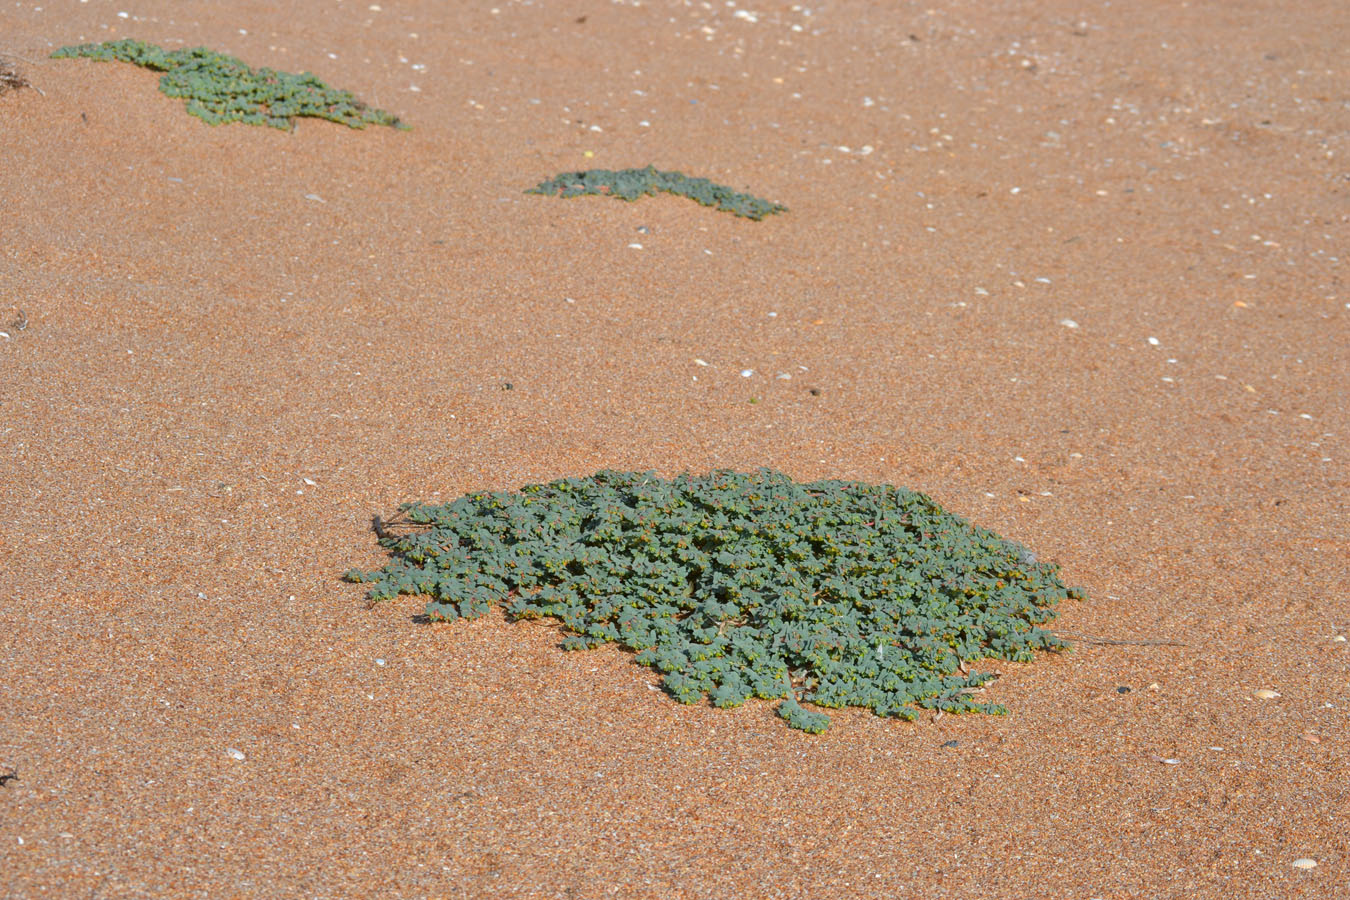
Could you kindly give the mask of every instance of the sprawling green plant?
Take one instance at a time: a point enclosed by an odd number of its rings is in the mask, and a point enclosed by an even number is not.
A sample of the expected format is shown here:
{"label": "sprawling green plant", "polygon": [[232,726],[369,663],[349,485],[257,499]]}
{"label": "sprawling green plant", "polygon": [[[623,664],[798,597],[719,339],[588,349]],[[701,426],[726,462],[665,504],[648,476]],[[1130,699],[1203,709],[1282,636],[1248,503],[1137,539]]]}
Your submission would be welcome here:
{"label": "sprawling green plant", "polygon": [[1037,625],[1053,618],[1058,600],[1085,595],[1062,584],[1056,566],[1039,562],[1024,548],[944,511],[923,493],[842,480],[801,484],[768,469],[749,474],[721,471],[666,480],[649,473],[602,472],[506,492],[478,492],[441,505],[404,504],[399,535],[380,529],[392,559],[381,571],[346,573],[349,581],[369,582],[373,602],[405,594],[431,595],[426,614],[434,621],[480,616],[500,601],[510,619],[555,617],[567,633],[564,649],[586,649],[613,641],[637,653],[636,661],[664,672],[664,686],[679,702],[694,703],[706,695],[718,707],[736,707],[750,697],[784,700],[777,711],[793,727],[820,734],[830,718],[801,706],[870,708],[878,715],[913,719],[919,709],[1005,713],[1001,706],[976,702],[971,695],[996,674],[966,671],[965,662],[990,657],[1029,662],[1037,649],[1064,650],[1063,641]]}
{"label": "sprawling green plant", "polygon": [[786,211],[786,207],[716,184],[705,178],[692,178],[675,171],[662,171],[649,166],[616,171],[601,169],[563,173],[532,188],[525,193],[570,197],[601,194],[632,201],[642,196],[665,192],[694,199],[699,203],[755,220],[761,220],[767,215]]}
{"label": "sprawling green plant", "polygon": [[212,125],[236,121],[291,130],[294,117],[317,117],[361,129],[370,124],[406,127],[388,112],[367,106],[348,92],[331,88],[310,73],[295,74],[264,68],[254,70],[239,59],[201,47],[171,51],[140,41],[126,39],[109,42],[61,47],[52,54],[53,58],[83,57],[106,61],[124,61],[165,73],[160,81],[160,90],[168,96],[185,98],[187,111]]}

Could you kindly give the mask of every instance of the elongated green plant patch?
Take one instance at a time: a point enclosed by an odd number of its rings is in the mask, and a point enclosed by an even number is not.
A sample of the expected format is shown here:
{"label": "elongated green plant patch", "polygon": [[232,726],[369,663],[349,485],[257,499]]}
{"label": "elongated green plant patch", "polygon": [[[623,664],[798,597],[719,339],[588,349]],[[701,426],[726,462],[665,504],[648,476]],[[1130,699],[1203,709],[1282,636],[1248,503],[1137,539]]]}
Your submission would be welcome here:
{"label": "elongated green plant patch", "polygon": [[201,47],[171,51],[140,41],[127,39],[109,42],[61,47],[52,54],[53,59],[83,57],[98,60],[128,62],[163,73],[159,89],[168,96],[186,98],[186,110],[211,125],[236,121],[291,130],[296,117],[317,117],[359,129],[371,124],[405,128],[394,115],[362,103],[349,92],[330,88],[311,73],[294,74],[265,68],[253,69],[239,59]]}
{"label": "elongated green plant patch", "polygon": [[525,193],[571,197],[600,194],[631,201],[643,196],[664,192],[690,198],[705,206],[709,206],[754,220],[761,220],[767,215],[786,211],[786,207],[716,184],[705,178],[692,178],[675,171],[661,171],[649,166],[615,171],[602,169],[563,173],[536,186]]}
{"label": "elongated green plant patch", "polygon": [[1085,595],[1061,583],[1056,566],[1038,562],[1025,548],[943,511],[930,497],[901,488],[838,480],[800,484],[770,469],[747,474],[724,471],[665,480],[651,473],[604,472],[506,492],[473,492],[445,505],[405,504],[400,534],[385,532],[380,542],[393,558],[374,572],[350,571],[347,580],[372,584],[368,596],[376,602],[404,594],[430,595],[426,614],[435,621],[480,616],[499,602],[510,619],[556,617],[567,634],[564,649],[586,649],[613,641],[637,653],[636,661],[664,672],[664,688],[680,702],[693,703],[706,696],[718,707],[736,707],[750,697],[782,700],[778,713],[793,727],[820,734],[829,726],[828,715],[805,707],[867,707],[878,715],[914,719],[919,709],[1002,714],[1002,706],[977,702],[972,695],[996,674],[967,671],[964,663],[989,657],[1029,662],[1037,649],[1061,650],[1067,645],[1038,625],[1053,619],[1058,600]]}

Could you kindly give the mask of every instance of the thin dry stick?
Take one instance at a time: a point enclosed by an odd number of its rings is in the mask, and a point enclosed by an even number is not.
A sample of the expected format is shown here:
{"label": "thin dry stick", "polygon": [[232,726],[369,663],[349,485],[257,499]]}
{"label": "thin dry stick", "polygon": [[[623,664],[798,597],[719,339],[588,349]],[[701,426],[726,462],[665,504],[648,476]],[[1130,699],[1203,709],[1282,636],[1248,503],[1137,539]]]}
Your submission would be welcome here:
{"label": "thin dry stick", "polygon": [[0,51],[0,57],[20,60],[31,65],[37,65],[38,63],[32,60],[6,50],[7,51]]}
{"label": "thin dry stick", "polygon": [[398,537],[391,530],[395,528],[431,528],[435,524],[429,522],[425,523],[413,522],[400,518],[405,514],[401,511],[391,519],[386,519],[378,514],[372,517],[372,528],[379,538]]}
{"label": "thin dry stick", "polygon": [[1187,647],[1186,643],[1163,640],[1131,640],[1102,638],[1070,632],[1051,632],[1057,637],[1100,645],[1158,646],[1170,646]]}

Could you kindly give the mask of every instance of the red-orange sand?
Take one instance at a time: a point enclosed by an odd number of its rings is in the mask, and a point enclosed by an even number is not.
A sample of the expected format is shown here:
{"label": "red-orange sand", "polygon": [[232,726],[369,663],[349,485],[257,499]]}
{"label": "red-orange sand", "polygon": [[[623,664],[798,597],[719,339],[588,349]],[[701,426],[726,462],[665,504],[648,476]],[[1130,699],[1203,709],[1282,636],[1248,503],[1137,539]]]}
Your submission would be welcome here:
{"label": "red-orange sand", "polygon": [[[0,744],[0,895],[10,898],[1212,898],[1350,898],[1350,676],[1346,436],[1350,362],[1350,17],[1343,2],[775,2],[200,2],[20,2],[0,7],[0,50],[34,86],[0,93]],[[1057,629],[1102,640],[1028,664],[982,663],[1004,674],[985,695],[1011,713],[900,722],[849,709],[819,738],[786,728],[767,701],[730,711],[676,704],[622,651],[561,652],[557,627],[487,619],[427,627],[413,597],[369,610],[343,570],[383,564],[369,521],[400,504],[617,468],[673,473],[756,468],[905,485],[1057,562],[1091,600],[1065,605]],[[301,120],[294,131],[204,124],[157,90],[157,74],[122,64],[46,59],[58,45],[122,38],[227,51],[255,65],[310,72],[406,119],[410,132]],[[674,197],[560,200],[521,192],[558,171],[651,163],[787,204],[791,212],[754,223]]]}

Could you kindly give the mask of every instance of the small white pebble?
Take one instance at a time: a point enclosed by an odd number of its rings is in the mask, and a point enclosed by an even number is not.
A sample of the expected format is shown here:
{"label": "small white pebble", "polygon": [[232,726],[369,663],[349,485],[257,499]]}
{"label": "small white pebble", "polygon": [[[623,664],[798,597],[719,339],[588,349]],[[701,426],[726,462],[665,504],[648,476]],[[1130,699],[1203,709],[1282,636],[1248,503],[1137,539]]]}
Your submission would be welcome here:
{"label": "small white pebble", "polygon": [[317,202],[323,203],[327,202],[319,195],[313,193],[305,194],[305,199]]}
{"label": "small white pebble", "polygon": [[312,486],[317,486],[317,482],[316,482],[306,477],[302,478],[303,482],[307,485]]}
{"label": "small white pebble", "polygon": [[629,249],[643,249],[643,245],[639,243],[631,243],[627,245]]}
{"label": "small white pebble", "polygon": [[1147,340],[1150,345],[1154,346],[1158,346],[1161,342],[1155,337],[1149,337]]}
{"label": "small white pebble", "polygon": [[1344,635],[1338,635],[1333,639],[1335,643],[1336,642],[1347,642],[1347,637]]}
{"label": "small white pebble", "polygon": [[1068,318],[1064,318],[1059,321],[1059,324],[1070,329],[1075,329],[1079,327],[1079,325],[1075,320]]}
{"label": "small white pebble", "polygon": [[386,660],[382,658],[375,658],[376,665],[382,667],[386,665]]}
{"label": "small white pebble", "polygon": [[706,361],[700,358],[695,358],[694,361],[697,365],[702,366],[706,366],[710,365]]}
{"label": "small white pebble", "polygon": [[1254,696],[1260,699],[1275,699],[1281,697],[1281,694],[1271,689],[1259,689],[1254,692]]}
{"label": "small white pebble", "polygon": [[1159,760],[1162,764],[1171,765],[1176,765],[1180,763],[1180,760],[1176,758],[1160,758]]}
{"label": "small white pebble", "polygon": [[745,369],[740,372],[741,377],[752,377],[754,373],[754,369]]}
{"label": "small white pebble", "polygon": [[246,755],[240,750],[233,748],[227,748],[226,751],[227,755],[238,761],[243,761],[246,759]]}

